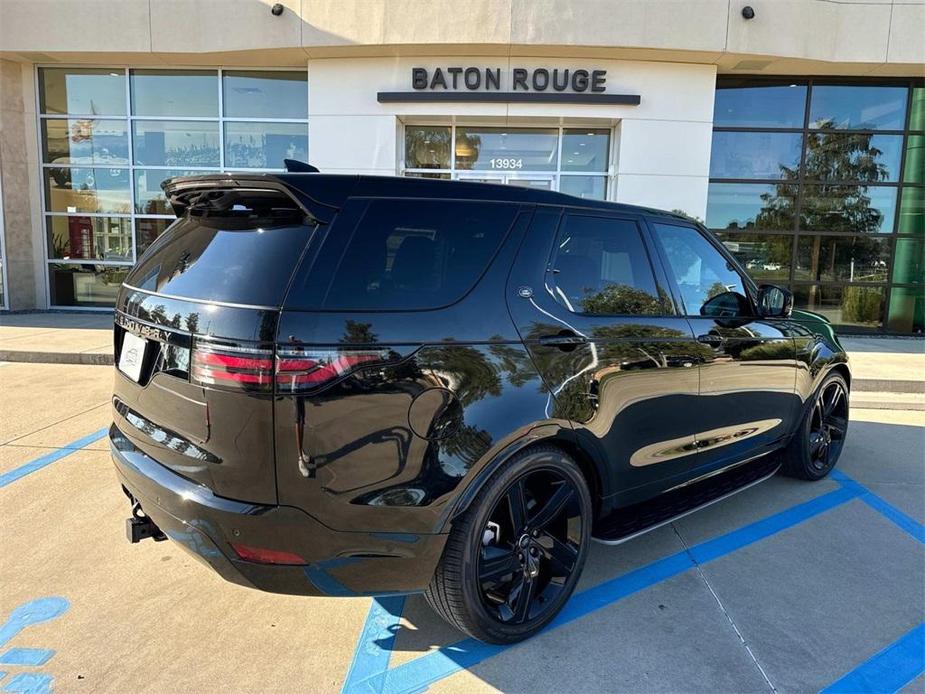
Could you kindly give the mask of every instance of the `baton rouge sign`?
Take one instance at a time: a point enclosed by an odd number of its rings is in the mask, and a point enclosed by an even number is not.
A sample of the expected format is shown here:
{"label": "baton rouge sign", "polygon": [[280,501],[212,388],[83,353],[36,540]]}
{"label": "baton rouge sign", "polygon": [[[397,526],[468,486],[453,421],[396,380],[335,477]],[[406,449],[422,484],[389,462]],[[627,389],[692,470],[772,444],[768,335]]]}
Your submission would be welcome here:
{"label": "baton rouge sign", "polygon": [[[586,103],[636,105],[640,103],[640,95],[607,93],[606,70],[600,69],[539,68],[533,69],[513,68],[508,75],[503,75],[502,68],[459,67],[411,68],[411,91],[399,92],[378,92],[378,101],[382,103],[410,101],[532,102]],[[503,76],[510,85],[510,91],[502,91]]]}

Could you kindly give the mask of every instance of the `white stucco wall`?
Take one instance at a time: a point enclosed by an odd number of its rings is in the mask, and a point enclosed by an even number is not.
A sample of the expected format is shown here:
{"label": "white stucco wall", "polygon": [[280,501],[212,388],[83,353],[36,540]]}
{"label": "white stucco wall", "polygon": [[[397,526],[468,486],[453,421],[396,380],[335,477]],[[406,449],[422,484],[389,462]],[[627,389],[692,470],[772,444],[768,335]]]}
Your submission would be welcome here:
{"label": "white stucco wall", "polygon": [[[482,125],[591,125],[614,128],[616,143],[612,171],[614,184],[610,197],[616,201],[682,210],[702,218],[705,214],[716,68],[712,65],[607,60],[458,57],[450,58],[334,58],[309,60],[309,147],[311,162],[323,171],[396,175],[400,168],[402,123],[411,122],[450,122],[454,119]],[[507,82],[512,68],[606,69],[608,93],[639,94],[642,102],[638,106],[546,103],[378,103],[378,91],[411,91],[411,68],[416,67],[436,68],[449,66],[501,67],[503,92],[512,88]]]}

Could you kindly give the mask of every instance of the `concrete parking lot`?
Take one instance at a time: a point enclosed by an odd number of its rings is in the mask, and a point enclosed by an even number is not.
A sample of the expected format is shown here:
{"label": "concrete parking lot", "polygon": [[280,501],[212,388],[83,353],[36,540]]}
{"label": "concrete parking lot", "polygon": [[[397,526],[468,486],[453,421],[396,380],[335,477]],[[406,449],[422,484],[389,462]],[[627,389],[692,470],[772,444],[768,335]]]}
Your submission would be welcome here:
{"label": "concrete parking lot", "polygon": [[812,485],[779,477],[620,547],[594,545],[577,593],[558,620],[537,639],[506,649],[469,642],[435,617],[421,597],[309,599],[265,594],[221,582],[171,542],[128,545],[122,528],[129,509],[112,470],[104,432],[108,424],[111,366],[1,363],[0,378],[0,691],[135,692],[304,692],[537,691],[726,692],[925,691],[925,532],[925,412],[854,409],[848,441],[836,477]]}

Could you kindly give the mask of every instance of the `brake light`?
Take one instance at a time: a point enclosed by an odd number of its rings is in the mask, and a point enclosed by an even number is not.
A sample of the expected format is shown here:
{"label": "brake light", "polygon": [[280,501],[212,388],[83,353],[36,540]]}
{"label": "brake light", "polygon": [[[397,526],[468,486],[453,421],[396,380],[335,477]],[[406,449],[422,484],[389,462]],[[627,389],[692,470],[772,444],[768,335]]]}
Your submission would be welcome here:
{"label": "brake light", "polygon": [[296,392],[313,389],[346,375],[362,366],[386,360],[389,354],[387,350],[353,350],[280,347],[277,352],[276,373],[277,388],[282,392]]}
{"label": "brake light", "polygon": [[304,565],[308,563],[305,559],[294,553],[258,547],[254,547],[238,543],[231,543],[231,546],[240,559],[247,561],[264,564],[273,564]]}
{"label": "brake light", "polygon": [[191,356],[191,380],[196,383],[249,391],[271,391],[273,383],[273,349],[262,349],[246,346],[215,343],[202,341],[196,343]]}

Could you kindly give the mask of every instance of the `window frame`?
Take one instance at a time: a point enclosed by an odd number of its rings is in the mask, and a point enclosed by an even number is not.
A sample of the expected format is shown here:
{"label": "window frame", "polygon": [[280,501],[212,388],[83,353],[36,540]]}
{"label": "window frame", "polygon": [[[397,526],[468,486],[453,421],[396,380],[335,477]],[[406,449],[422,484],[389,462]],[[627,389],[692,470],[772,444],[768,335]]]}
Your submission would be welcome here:
{"label": "window frame", "polygon": [[[36,139],[39,168],[44,279],[46,306],[51,309],[91,311],[111,311],[113,308],[55,304],[52,298],[51,265],[69,264],[85,266],[114,266],[133,267],[139,259],[136,220],[140,219],[173,221],[177,218],[171,214],[150,214],[136,212],[136,171],[189,169],[209,173],[244,170],[250,173],[282,173],[284,168],[227,168],[225,158],[225,121],[242,121],[261,123],[292,123],[304,125],[307,138],[309,134],[310,79],[307,68],[251,66],[218,66],[184,65],[158,66],[125,63],[111,64],[36,63],[33,68]],[[178,71],[194,71],[214,74],[218,98],[218,113],[214,116],[142,116],[133,114],[131,79],[133,71],[153,70]],[[223,76],[225,72],[288,72],[303,75],[309,84],[305,118],[246,118],[226,116],[224,108],[224,87]],[[77,120],[82,119],[119,121],[126,124],[128,155],[126,163],[113,166],[92,164],[84,165],[45,163],[43,153],[43,124],[48,120]],[[134,122],[162,121],[218,124],[219,166],[150,165],[136,164],[134,160]],[[129,209],[128,213],[80,212],[74,213],[49,211],[44,182],[45,170],[51,168],[96,168],[125,170],[129,175]],[[119,217],[129,219],[131,225],[132,259],[128,261],[94,261],[78,259],[65,261],[51,257],[46,230],[46,220],[48,216]],[[120,115],[68,113],[46,113],[42,111],[41,94],[42,87],[41,74],[42,69],[83,70],[106,70],[120,75],[124,82],[125,113]]]}
{"label": "window frame", "polygon": [[[575,208],[564,208],[559,219],[543,272],[545,287],[555,305],[571,315],[590,319],[613,318],[648,319],[675,317],[680,315],[677,302],[666,282],[667,278],[659,272],[662,268],[653,258],[653,246],[644,219],[640,216],[624,214],[609,214],[605,211],[592,211]],[[555,281],[556,275],[553,271],[558,253],[561,236],[564,232],[566,221],[569,216],[608,220],[616,222],[629,222],[634,225],[639,236],[657,293],[671,302],[671,310],[655,314],[592,313],[572,310],[558,299],[555,292],[557,285]]]}

